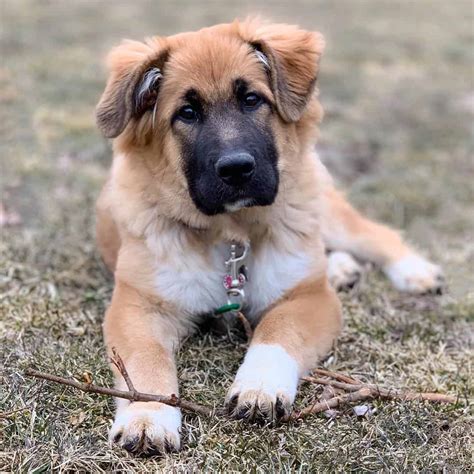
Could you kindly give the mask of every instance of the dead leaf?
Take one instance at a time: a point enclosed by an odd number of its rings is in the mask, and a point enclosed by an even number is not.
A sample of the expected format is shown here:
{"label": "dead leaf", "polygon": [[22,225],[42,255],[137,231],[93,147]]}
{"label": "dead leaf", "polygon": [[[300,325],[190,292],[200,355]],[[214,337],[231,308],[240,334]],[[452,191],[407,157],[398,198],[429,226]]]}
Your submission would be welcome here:
{"label": "dead leaf", "polygon": [[85,419],[86,418],[86,414],[85,413],[81,411],[80,413],[72,415],[69,417],[69,421],[72,426],[77,426],[81,424]]}
{"label": "dead leaf", "polygon": [[90,372],[85,371],[84,373],[83,371],[82,377],[85,383],[90,384],[92,384],[93,381],[92,376]]}

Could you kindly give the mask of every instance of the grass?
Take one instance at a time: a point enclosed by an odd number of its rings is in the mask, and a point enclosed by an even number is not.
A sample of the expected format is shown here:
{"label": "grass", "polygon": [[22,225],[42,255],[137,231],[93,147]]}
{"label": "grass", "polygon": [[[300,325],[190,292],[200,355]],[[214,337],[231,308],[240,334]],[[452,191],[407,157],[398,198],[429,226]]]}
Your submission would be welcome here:
{"label": "grass", "polygon": [[[93,109],[105,82],[101,61],[107,49],[123,37],[139,38],[156,33],[168,34],[244,15],[251,7],[230,2],[85,2],[9,0],[2,2],[0,89],[0,146],[2,201],[22,217],[22,225],[1,229],[0,256],[1,412],[25,408],[0,421],[0,471],[71,471],[343,471],[431,471],[466,472],[472,470],[472,416],[468,403],[473,394],[472,340],[474,312],[473,186],[474,178],[472,122],[474,110],[472,7],[470,2],[347,0],[259,4],[276,19],[289,20],[324,31],[329,43],[319,83],[327,116],[322,128],[321,152],[358,207],[368,214],[403,229],[408,237],[445,268],[450,291],[445,296],[414,298],[395,292],[377,272],[368,272],[356,289],[343,295],[346,329],[325,365],[388,386],[459,394],[460,402],[457,406],[437,406],[423,403],[373,402],[374,414],[359,419],[347,408],[336,418],[315,417],[296,424],[276,427],[255,427],[236,422],[185,417],[182,452],[159,459],[137,459],[106,444],[107,430],[113,415],[112,400],[24,378],[22,371],[27,365],[79,379],[87,370],[97,384],[112,384],[102,343],[101,324],[113,285],[97,255],[93,235],[93,204],[110,162],[110,149],[94,127]],[[178,357],[182,396],[201,402],[220,404],[244,353],[242,345],[225,337],[203,334],[186,342]],[[303,387],[296,403],[301,406],[311,401],[312,389]]]}

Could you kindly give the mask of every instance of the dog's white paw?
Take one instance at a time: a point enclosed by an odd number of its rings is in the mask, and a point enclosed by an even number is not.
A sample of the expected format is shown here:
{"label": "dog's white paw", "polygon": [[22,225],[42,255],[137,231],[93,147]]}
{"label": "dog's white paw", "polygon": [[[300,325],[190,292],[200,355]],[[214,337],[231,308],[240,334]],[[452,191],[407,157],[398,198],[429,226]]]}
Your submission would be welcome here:
{"label": "dog's white paw", "polygon": [[180,447],[180,436],[179,432],[181,425],[181,414],[179,409],[169,406],[153,402],[135,402],[118,409],[115,420],[110,431],[109,438],[111,442],[116,443],[131,453],[148,456],[162,454],[168,452],[178,451]]}
{"label": "dog's white paw", "polygon": [[442,271],[439,266],[433,264],[419,255],[413,253],[406,256],[397,261],[386,266],[382,269],[391,281],[394,286],[401,291],[420,294],[429,292],[440,293],[444,285],[444,279]]}
{"label": "dog's white paw", "polygon": [[244,361],[236,375],[235,380],[226,397],[226,403],[230,414],[236,418],[259,422],[272,421],[285,417],[289,414],[296,395],[299,376],[297,362],[280,345],[264,344],[258,344],[249,348]]}
{"label": "dog's white paw", "polygon": [[336,290],[347,289],[352,288],[360,278],[362,273],[362,268],[349,253],[341,251],[333,251],[328,256],[328,277],[331,284]]}

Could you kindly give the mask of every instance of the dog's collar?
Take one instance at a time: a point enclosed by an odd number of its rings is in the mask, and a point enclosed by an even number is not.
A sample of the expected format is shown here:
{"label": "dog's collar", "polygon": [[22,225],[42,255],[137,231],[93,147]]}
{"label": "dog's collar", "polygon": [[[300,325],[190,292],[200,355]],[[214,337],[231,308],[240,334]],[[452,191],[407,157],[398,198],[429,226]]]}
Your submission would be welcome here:
{"label": "dog's collar", "polygon": [[218,315],[232,311],[240,311],[245,303],[245,293],[244,289],[245,285],[248,280],[248,271],[244,262],[248,255],[250,247],[249,243],[240,244],[235,242],[231,242],[229,252],[229,258],[224,263],[226,269],[226,273],[223,279],[223,285],[227,294],[227,304],[220,307],[215,310],[213,314]]}

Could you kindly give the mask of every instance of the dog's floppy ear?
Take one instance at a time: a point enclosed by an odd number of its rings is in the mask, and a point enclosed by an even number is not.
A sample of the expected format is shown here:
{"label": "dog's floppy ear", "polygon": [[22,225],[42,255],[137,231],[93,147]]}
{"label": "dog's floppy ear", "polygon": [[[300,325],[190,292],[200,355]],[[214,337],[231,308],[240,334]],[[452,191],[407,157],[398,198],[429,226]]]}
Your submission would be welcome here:
{"label": "dog's floppy ear", "polygon": [[314,89],[319,69],[319,63],[325,44],[323,36],[319,33],[306,31],[291,25],[277,24],[263,25],[257,18],[239,24],[239,31],[241,35],[256,51],[261,61],[266,65],[279,114],[286,122],[294,122],[299,120],[309,99],[310,99]]}
{"label": "dog's floppy ear", "polygon": [[96,119],[99,128],[106,138],[114,138],[121,134],[129,122],[134,117],[139,117],[147,110],[153,107],[157,99],[159,83],[162,77],[162,69],[168,55],[168,51],[160,39],[155,38],[144,43],[133,41],[126,41],[112,50],[106,60],[110,71],[108,82],[96,109]]}

